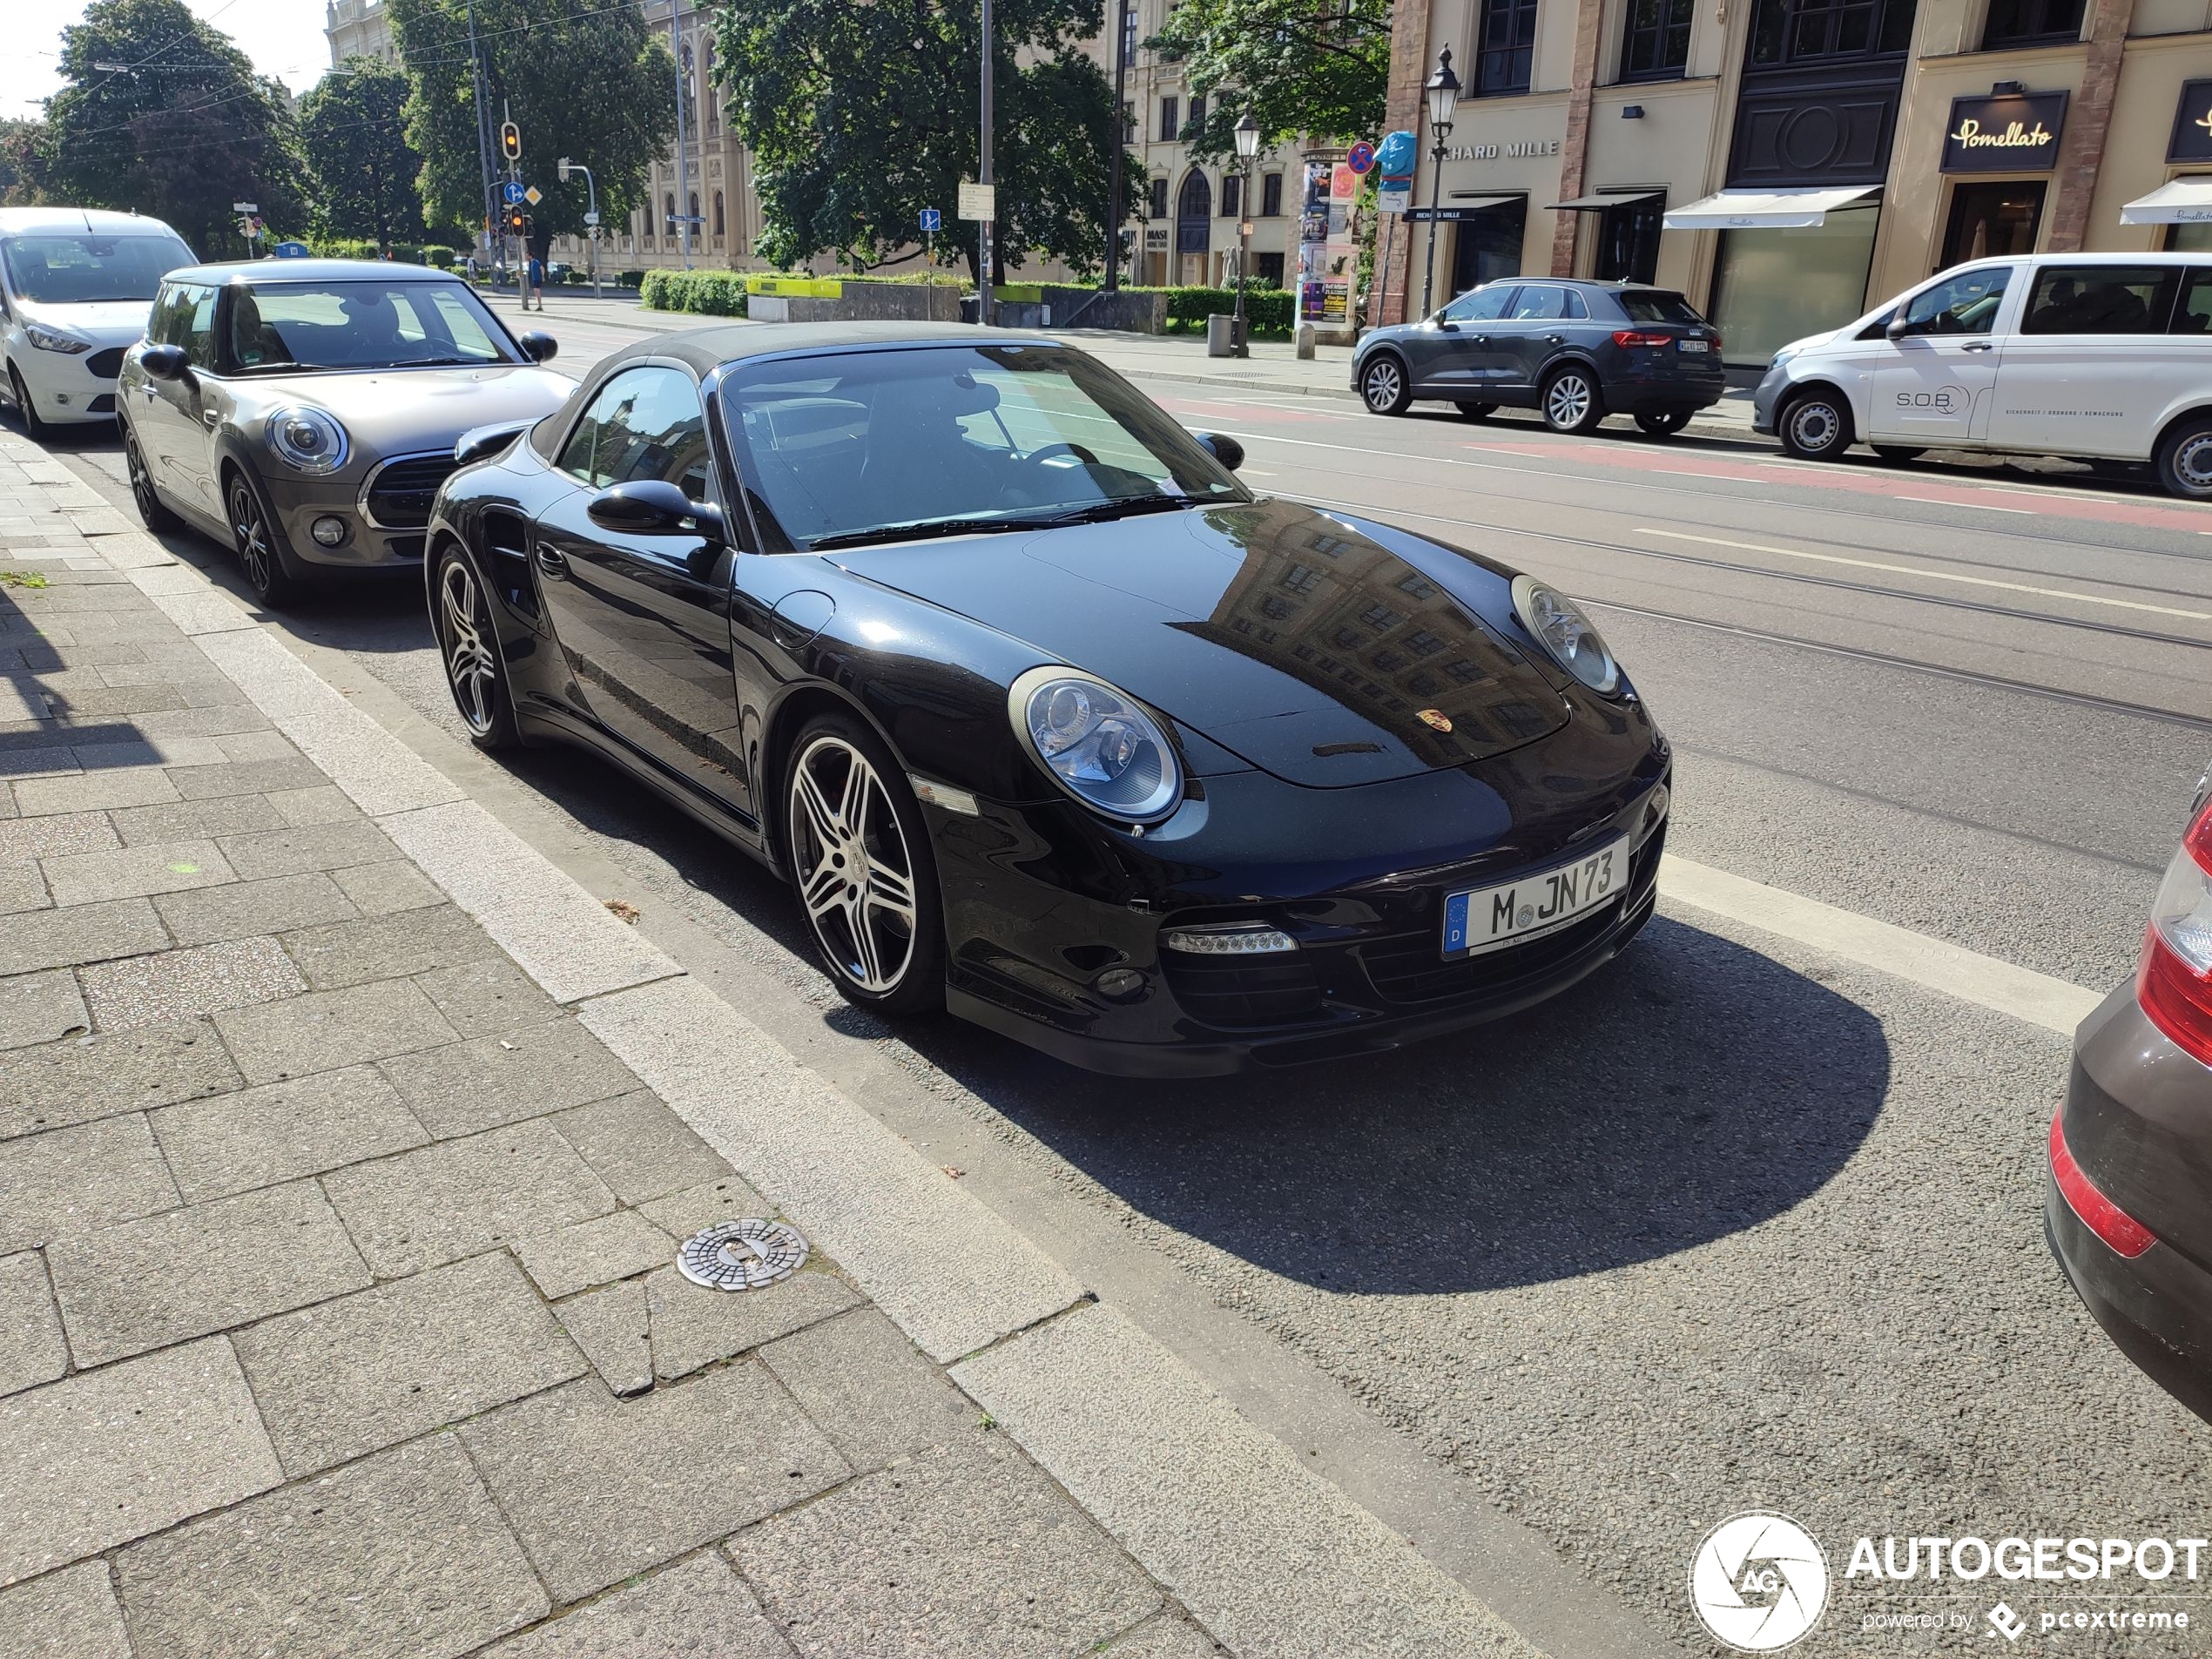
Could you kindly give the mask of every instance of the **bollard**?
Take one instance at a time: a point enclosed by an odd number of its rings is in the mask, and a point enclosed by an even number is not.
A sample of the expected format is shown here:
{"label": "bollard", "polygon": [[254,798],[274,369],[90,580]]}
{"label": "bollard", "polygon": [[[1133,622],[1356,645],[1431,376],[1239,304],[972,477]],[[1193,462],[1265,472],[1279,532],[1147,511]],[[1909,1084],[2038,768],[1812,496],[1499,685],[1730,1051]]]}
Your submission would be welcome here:
{"label": "bollard", "polygon": [[1296,356],[1298,361],[1313,361],[1316,354],[1316,328],[1312,323],[1299,323],[1296,332]]}

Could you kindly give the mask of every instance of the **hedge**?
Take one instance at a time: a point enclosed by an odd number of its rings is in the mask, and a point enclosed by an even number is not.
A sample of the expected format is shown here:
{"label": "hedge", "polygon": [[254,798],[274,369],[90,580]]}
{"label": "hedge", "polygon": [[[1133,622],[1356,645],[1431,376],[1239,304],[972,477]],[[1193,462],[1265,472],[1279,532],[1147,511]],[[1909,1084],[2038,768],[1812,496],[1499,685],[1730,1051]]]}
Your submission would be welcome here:
{"label": "hedge", "polygon": [[[1167,320],[1170,331],[1184,328],[1204,329],[1207,317],[1216,314],[1233,314],[1237,305],[1234,287],[1171,287],[1166,288],[1129,291],[1163,292],[1167,295]],[[1295,320],[1294,295],[1284,289],[1253,286],[1246,290],[1245,314],[1253,334],[1289,336]]]}
{"label": "hedge", "polygon": [[715,316],[743,317],[746,314],[747,296],[743,275],[731,271],[657,269],[643,274],[640,302],[648,308]]}
{"label": "hedge", "polygon": [[616,280],[617,287],[635,290],[641,289],[646,273],[641,269],[625,269],[617,273]]}

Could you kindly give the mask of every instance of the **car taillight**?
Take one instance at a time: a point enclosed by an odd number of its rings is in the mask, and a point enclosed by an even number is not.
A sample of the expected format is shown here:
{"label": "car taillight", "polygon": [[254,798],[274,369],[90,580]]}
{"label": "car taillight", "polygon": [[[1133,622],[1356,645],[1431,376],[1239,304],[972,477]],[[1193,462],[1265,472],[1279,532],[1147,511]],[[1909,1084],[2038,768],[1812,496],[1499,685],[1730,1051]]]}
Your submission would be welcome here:
{"label": "car taillight", "polygon": [[2112,1202],[2082,1171],[2071,1152],[2062,1130],[2063,1109],[2053,1118],[2048,1135],[2049,1158],[2054,1179],[2069,1208],[2084,1224],[2119,1256],[2132,1260],[2143,1255],[2158,1241],[2155,1235]]}
{"label": "car taillight", "polygon": [[1612,338],[1615,345],[1626,347],[1662,347],[1670,343],[1673,337],[1668,334],[1629,329],[1614,331]]}
{"label": "car taillight", "polygon": [[2147,932],[2137,980],[2137,998],[2148,1016],[2175,1044],[2203,1063],[2212,1066],[2212,804],[2208,804],[2190,826],[2158,892]]}

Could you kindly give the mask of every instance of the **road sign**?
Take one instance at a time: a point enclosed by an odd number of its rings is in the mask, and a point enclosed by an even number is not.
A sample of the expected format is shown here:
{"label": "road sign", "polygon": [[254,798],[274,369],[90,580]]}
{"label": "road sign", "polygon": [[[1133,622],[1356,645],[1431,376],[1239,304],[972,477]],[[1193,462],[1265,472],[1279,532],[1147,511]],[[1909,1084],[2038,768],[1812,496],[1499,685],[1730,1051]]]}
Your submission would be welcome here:
{"label": "road sign", "polygon": [[510,119],[502,123],[500,136],[501,154],[503,159],[511,163],[520,161],[523,152],[522,141],[518,125]]}
{"label": "road sign", "polygon": [[1362,139],[1351,146],[1346,158],[1346,164],[1355,175],[1365,175],[1375,164],[1375,152],[1374,145]]}
{"label": "road sign", "polygon": [[1401,215],[1407,213],[1411,206],[1412,180],[1405,179],[1385,179],[1379,187],[1377,197],[1377,211],[1381,214]]}
{"label": "road sign", "polygon": [[995,221],[995,185],[962,182],[958,188],[958,217],[963,221]]}
{"label": "road sign", "polygon": [[525,199],[524,186],[518,181],[509,180],[502,186],[502,199],[506,204],[512,206],[523,202]]}
{"label": "road sign", "polygon": [[941,229],[941,215],[940,210],[933,207],[920,210],[920,229],[925,233],[936,233]]}
{"label": "road sign", "polygon": [[233,212],[244,215],[252,215],[259,212],[258,204],[251,202],[233,202]]}
{"label": "road sign", "polygon": [[597,211],[586,212],[583,217],[583,223],[589,227],[597,227],[601,223],[601,216]]}
{"label": "road sign", "polygon": [[543,200],[543,193],[533,185],[523,192],[523,199],[533,207]]}

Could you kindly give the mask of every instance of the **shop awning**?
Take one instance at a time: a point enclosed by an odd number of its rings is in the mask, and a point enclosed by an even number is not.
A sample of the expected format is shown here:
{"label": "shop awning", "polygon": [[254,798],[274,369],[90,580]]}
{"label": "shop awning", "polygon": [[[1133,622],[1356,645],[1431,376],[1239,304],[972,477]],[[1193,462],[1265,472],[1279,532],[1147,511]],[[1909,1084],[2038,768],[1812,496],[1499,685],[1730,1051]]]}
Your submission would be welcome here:
{"label": "shop awning", "polygon": [[2121,207],[2120,218],[2123,224],[2141,225],[2212,221],[2212,176],[2178,178]]}
{"label": "shop awning", "polygon": [[1880,192],[1878,185],[1841,187],[1809,187],[1768,191],[1726,190],[1665,213],[1662,223],[1667,230],[1696,230],[1743,228],[1798,228],[1821,226],[1831,211],[1871,204]]}
{"label": "shop awning", "polygon": [[1477,210],[1525,199],[1526,192],[1447,192],[1446,199],[1454,206],[1472,210]]}
{"label": "shop awning", "polygon": [[1552,211],[1601,212],[1615,206],[1663,199],[1664,189],[1646,190],[1630,190],[1588,195],[1548,205]]}

